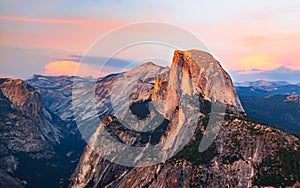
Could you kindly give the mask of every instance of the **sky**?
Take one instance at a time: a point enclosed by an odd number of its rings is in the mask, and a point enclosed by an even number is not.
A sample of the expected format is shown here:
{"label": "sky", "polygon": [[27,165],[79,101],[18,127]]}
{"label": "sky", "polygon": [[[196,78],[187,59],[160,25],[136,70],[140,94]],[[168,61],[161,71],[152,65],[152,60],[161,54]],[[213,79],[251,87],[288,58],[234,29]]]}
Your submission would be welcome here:
{"label": "sky", "polygon": [[[222,1],[218,0],[205,1],[201,0],[173,1],[145,0],[141,1],[137,0],[84,0],[30,0],[26,1],[20,0],[0,0],[0,48],[1,62],[0,77],[29,78],[32,74],[55,75],[75,75],[80,64],[80,69],[85,70],[85,76],[102,76],[114,72],[127,70],[135,66],[131,62],[153,61],[165,65],[170,65],[172,58],[173,49],[160,45],[147,44],[129,47],[119,53],[114,54],[114,62],[99,73],[102,61],[108,54],[99,51],[81,62],[83,56],[87,56],[87,52],[95,42],[112,32],[134,23],[151,21],[170,24],[182,29],[196,37],[200,40],[230,74],[235,82],[251,81],[260,79],[271,80],[284,80],[294,83],[300,83],[300,1],[296,0],[261,1],[237,0]],[[152,35],[158,38],[170,37],[162,32],[141,32],[135,29],[126,31],[131,33],[127,36],[136,37],[140,35]],[[111,45],[119,43],[121,39],[112,37],[109,41]],[[173,40],[185,40],[184,36]]]}

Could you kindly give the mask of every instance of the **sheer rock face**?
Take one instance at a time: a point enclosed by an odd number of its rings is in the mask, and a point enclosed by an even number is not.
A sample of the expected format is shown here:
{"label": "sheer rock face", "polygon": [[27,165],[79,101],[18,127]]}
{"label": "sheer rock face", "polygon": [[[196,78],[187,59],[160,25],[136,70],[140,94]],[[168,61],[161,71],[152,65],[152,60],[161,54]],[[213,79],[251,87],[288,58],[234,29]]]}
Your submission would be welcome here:
{"label": "sheer rock face", "polygon": [[[233,106],[236,111],[240,112],[244,112],[235,90],[231,79],[227,72],[223,69],[218,61],[211,55],[205,52],[197,50],[181,51],[177,50],[174,52],[173,63],[170,72],[183,72],[182,77],[183,82],[182,91],[185,92],[190,92],[197,93],[201,94],[204,98],[213,102],[219,102]],[[191,83],[188,83],[188,77],[183,75],[187,75],[191,78]],[[191,85],[192,85],[195,90],[191,91]],[[184,86],[187,86],[188,91],[184,91],[186,90]]]}
{"label": "sheer rock face", "polygon": [[227,72],[223,69],[218,61],[209,54],[205,52],[197,50],[182,51],[176,50],[174,53],[173,62],[167,75],[163,75],[157,78],[153,94],[153,101],[157,103],[157,107],[162,113],[165,112],[168,117],[179,104],[179,98],[184,95],[187,95],[191,96],[197,94],[201,95],[206,100],[213,102],[219,102],[227,105],[234,112],[244,113],[244,110],[237,95],[231,79]]}
{"label": "sheer rock face", "polygon": [[[171,143],[166,144],[168,149],[174,149],[173,145],[179,145],[184,138],[179,132],[184,125],[182,121],[195,118],[190,114],[185,114],[181,101],[183,97],[192,98],[197,95],[202,107],[209,109],[212,102],[219,102],[227,105],[230,109],[224,120],[219,134],[210,148],[202,153],[198,153],[198,147],[207,127],[207,123],[211,114],[209,110],[203,113],[197,112],[197,129],[186,147],[172,158],[164,162],[153,166],[134,168],[117,165],[106,160],[100,156],[101,147],[93,144],[99,135],[100,125],[81,157],[80,161],[70,180],[69,187],[203,187],[250,187],[256,185],[265,185],[264,181],[273,175],[282,173],[282,166],[273,167],[265,161],[269,160],[274,161],[278,164],[282,164],[283,158],[278,157],[283,149],[289,152],[299,152],[299,139],[275,129],[251,121],[239,114],[244,112],[229,76],[224,70],[216,59],[205,52],[195,50],[185,51],[176,50],[174,54],[173,63],[168,71],[155,76],[153,69],[161,70],[152,64],[144,65],[150,70],[147,75],[144,68],[138,67],[127,73],[127,78],[134,79],[146,74],[148,78],[143,79],[131,90],[133,94],[130,98],[131,104],[145,100],[150,100],[161,115],[169,121],[166,131],[154,143],[160,143],[171,137]],[[102,120],[105,128],[118,140],[128,145],[143,147],[151,143],[149,138],[143,138],[142,134],[124,129],[116,117],[107,114]],[[105,87],[96,88],[96,91],[107,91],[105,96],[111,95],[112,90]],[[106,80],[101,80],[98,85],[105,86]],[[291,175],[292,179],[297,180],[297,176]],[[103,98],[101,92],[97,96]],[[199,104],[195,101],[195,105]]]}

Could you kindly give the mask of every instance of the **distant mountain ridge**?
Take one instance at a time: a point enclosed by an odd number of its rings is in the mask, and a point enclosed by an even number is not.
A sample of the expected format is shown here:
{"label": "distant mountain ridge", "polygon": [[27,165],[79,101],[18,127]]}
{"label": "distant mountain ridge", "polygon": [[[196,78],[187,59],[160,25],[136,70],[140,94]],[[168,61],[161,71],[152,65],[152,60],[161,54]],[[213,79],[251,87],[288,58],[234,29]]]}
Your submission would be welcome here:
{"label": "distant mountain ridge", "polygon": [[238,94],[253,96],[257,96],[257,95],[261,96],[274,95],[280,94],[281,95],[300,94],[300,85],[295,84],[291,84],[285,81],[272,81],[258,80],[260,81],[249,82],[239,83],[235,83],[236,91],[237,89]]}
{"label": "distant mountain ridge", "polygon": [[245,109],[246,113],[250,118],[263,123],[274,126],[282,130],[289,132],[296,133],[300,133],[300,121],[299,117],[300,111],[300,105],[297,101],[298,97],[297,97],[300,93],[300,86],[283,81],[276,81],[274,82],[270,81],[260,80],[255,82],[235,83],[236,90]]}
{"label": "distant mountain ridge", "polygon": [[272,81],[262,80],[258,80],[256,81],[240,82],[236,82],[233,84],[237,87],[272,87],[288,85],[294,85],[286,81]]}

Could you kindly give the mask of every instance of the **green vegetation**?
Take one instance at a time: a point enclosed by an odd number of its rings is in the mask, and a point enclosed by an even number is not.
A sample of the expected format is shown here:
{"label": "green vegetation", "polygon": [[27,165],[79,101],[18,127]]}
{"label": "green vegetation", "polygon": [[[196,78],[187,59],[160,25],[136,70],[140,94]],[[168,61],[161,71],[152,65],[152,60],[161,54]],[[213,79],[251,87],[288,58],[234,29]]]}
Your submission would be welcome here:
{"label": "green vegetation", "polygon": [[280,150],[274,158],[270,156],[264,160],[260,166],[258,167],[258,171],[259,171],[258,175],[254,180],[254,185],[269,186],[273,186],[277,187],[282,186],[290,186],[295,184],[295,182],[300,180],[300,152],[298,149],[297,151],[293,150]]}
{"label": "green vegetation", "polygon": [[197,165],[208,164],[216,154],[215,144],[213,143],[207,150],[203,152],[199,152],[198,149],[199,145],[203,135],[199,129],[197,129],[194,134],[195,138],[191,139],[189,143],[182,150],[168,161],[174,164],[178,160],[185,160],[189,162],[194,165]]}
{"label": "green vegetation", "polygon": [[285,103],[286,95],[275,95],[267,98],[263,97],[247,96],[241,95],[239,97],[248,117],[252,119],[265,124],[274,126],[284,131],[291,133],[300,133],[300,118],[299,114],[300,110],[300,103],[291,101]]}

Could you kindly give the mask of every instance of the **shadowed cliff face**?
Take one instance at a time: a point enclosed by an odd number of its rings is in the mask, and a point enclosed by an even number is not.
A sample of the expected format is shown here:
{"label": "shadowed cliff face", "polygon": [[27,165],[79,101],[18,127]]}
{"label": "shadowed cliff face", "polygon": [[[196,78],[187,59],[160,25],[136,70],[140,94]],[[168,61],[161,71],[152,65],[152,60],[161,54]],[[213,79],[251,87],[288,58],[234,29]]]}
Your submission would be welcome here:
{"label": "shadowed cliff face", "polygon": [[[1,182],[5,185],[16,184],[19,186],[23,186],[20,180],[15,179],[15,172],[19,167],[20,160],[17,155],[20,153],[25,153],[33,159],[50,158],[55,155],[51,143],[53,144],[59,142],[59,134],[55,134],[59,132],[57,128],[52,126],[49,120],[50,118],[46,111],[42,107],[41,97],[32,87],[21,80],[7,79],[1,79],[0,88],[0,102],[1,106],[0,111],[0,120],[1,160],[1,169],[5,175],[1,178]],[[44,116],[45,112],[49,119]],[[7,179],[7,181],[3,180]]]}
{"label": "shadowed cliff face", "polygon": [[[37,147],[37,150],[43,150],[45,145],[47,141],[53,144],[59,143],[60,139],[61,133],[58,127],[52,125],[51,117],[52,118],[48,111],[43,108],[42,103],[41,97],[39,93],[33,89],[34,88],[21,80],[7,79],[1,79],[2,82],[0,86],[1,92],[1,98],[2,104],[6,104],[6,109],[1,110],[2,114],[1,118],[5,121],[1,121],[2,125],[8,127],[7,124],[12,123],[13,128],[18,128],[23,129],[24,135],[28,130],[28,134],[33,130],[35,130],[31,136],[29,134],[27,138],[18,141],[15,144],[19,143],[21,151],[31,151],[30,147],[26,147],[26,143],[30,144],[31,140],[36,138],[38,140],[45,143],[39,147],[39,144],[32,144],[33,148]],[[18,121],[13,118],[22,119],[28,122],[28,127],[20,120]],[[15,125],[11,122],[17,122],[17,125]],[[16,148],[15,146],[10,149]]]}
{"label": "shadowed cliff face", "polygon": [[[1,89],[3,96],[7,97],[7,99],[11,102],[12,108],[21,110],[20,111],[20,112],[29,118],[37,118],[41,112],[42,110],[41,98],[39,94],[29,85],[25,83],[21,80],[7,79],[5,79],[1,85]],[[30,111],[27,110],[30,109]]]}
{"label": "shadowed cliff face", "polygon": [[[82,144],[75,139],[71,140],[75,142],[78,149],[74,149],[71,142],[66,148],[66,142],[73,138],[71,133],[68,130],[68,123],[63,121],[49,110],[44,108],[41,96],[34,88],[22,80],[10,79],[0,79],[0,175],[0,187],[40,187],[46,184],[50,187],[59,186],[64,177],[68,176],[74,165],[70,163],[77,158],[70,155],[81,150]],[[67,152],[71,152],[69,157],[65,156]]]}
{"label": "shadowed cliff face", "polygon": [[[130,110],[141,119],[148,118],[151,114],[148,109],[151,103],[160,115],[165,118],[166,122],[165,128],[153,131],[157,137],[153,137],[153,132],[136,132],[123,127],[118,118],[107,113],[102,120],[101,124],[94,134],[81,157],[80,161],[70,180],[70,187],[229,187],[250,187],[256,185],[276,185],[280,183],[284,185],[291,185],[300,179],[296,169],[299,164],[298,158],[289,171],[283,169],[287,157],[280,154],[285,151],[290,155],[299,155],[299,140],[295,137],[280,131],[252,121],[241,115],[244,111],[237,96],[230,77],[213,57],[205,52],[195,50],[187,51],[181,51],[175,50],[173,62],[169,70],[156,76],[150,74],[131,90]],[[190,138],[187,145],[180,151],[175,153],[173,157],[161,163],[146,167],[127,167],[109,162],[99,152],[110,145],[101,145],[101,128],[106,129],[114,138],[128,145],[142,147],[164,143],[167,150],[172,150],[182,143],[186,138]],[[214,102],[225,105],[227,109],[224,121],[219,123],[221,124],[220,131],[214,143],[204,152],[200,153],[198,147],[203,136],[207,134],[208,121],[211,116],[223,116],[210,111]],[[191,138],[187,137],[187,133],[182,131],[185,127],[184,121],[196,119],[196,128]],[[182,98],[190,100],[200,108],[197,112],[185,113],[192,110],[184,108],[181,101]],[[143,76],[144,70],[138,67],[127,73],[128,78]],[[107,91],[111,94],[113,83],[107,88],[104,80],[98,83],[102,88],[96,87],[96,91]],[[277,174],[281,174],[277,181],[269,182]],[[268,161],[274,161],[279,166],[272,166]],[[147,65],[151,73],[155,65]],[[131,154],[123,158],[130,160]],[[98,97],[103,98],[100,93]]]}

